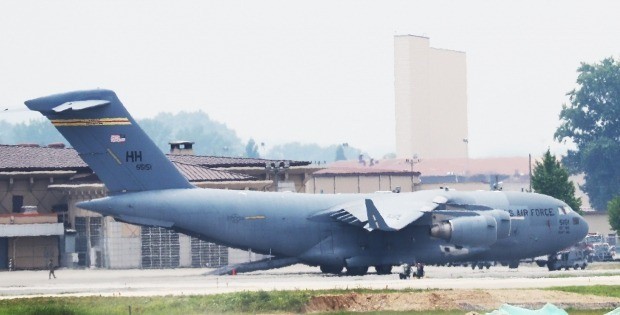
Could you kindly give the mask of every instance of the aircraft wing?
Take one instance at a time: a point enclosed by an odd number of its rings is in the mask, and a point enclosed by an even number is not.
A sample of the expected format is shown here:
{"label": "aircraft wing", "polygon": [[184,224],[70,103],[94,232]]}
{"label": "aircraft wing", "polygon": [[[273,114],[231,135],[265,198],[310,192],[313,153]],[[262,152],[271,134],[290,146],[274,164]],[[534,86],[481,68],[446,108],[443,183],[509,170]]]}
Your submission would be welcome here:
{"label": "aircraft wing", "polygon": [[432,202],[422,201],[406,201],[393,198],[366,198],[343,204],[321,212],[314,215],[309,219],[317,219],[329,217],[334,220],[364,228],[368,230],[397,231],[414,222],[428,212],[436,208],[437,204]]}

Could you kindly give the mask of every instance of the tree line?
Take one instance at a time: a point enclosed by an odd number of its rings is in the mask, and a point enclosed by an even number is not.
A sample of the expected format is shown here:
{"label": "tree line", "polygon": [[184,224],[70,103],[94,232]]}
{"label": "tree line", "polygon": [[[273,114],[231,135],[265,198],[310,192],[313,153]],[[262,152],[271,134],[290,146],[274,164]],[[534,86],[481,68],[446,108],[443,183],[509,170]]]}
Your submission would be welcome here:
{"label": "tree line", "polygon": [[[169,142],[178,140],[195,142],[194,153],[200,155],[298,160],[326,163],[332,162],[338,159],[357,159],[362,150],[346,146],[340,151],[342,145],[338,144],[323,146],[316,144],[306,144],[297,142],[275,145],[267,149],[265,143],[257,143],[253,138],[244,143],[236,133],[225,124],[212,120],[209,115],[201,111],[194,112],[159,113],[155,117],[137,120],[142,128],[163,152],[169,152]],[[32,144],[47,145],[51,143],[68,143],[47,119],[34,119],[27,122],[13,124],[0,119],[0,144]]]}
{"label": "tree line", "polygon": [[562,159],[562,165],[547,151],[542,161],[536,164],[532,180],[534,189],[540,192],[557,196],[572,207],[579,207],[582,201],[574,197],[574,185],[567,185],[568,173],[575,174],[584,173],[585,183],[580,188],[587,194],[594,209],[608,211],[610,224],[613,230],[620,230],[620,62],[612,57],[593,63],[582,63],[577,70],[576,88],[568,92],[569,103],[563,105],[559,117],[561,123],[554,135],[556,140],[562,142],[569,141],[575,145]]}

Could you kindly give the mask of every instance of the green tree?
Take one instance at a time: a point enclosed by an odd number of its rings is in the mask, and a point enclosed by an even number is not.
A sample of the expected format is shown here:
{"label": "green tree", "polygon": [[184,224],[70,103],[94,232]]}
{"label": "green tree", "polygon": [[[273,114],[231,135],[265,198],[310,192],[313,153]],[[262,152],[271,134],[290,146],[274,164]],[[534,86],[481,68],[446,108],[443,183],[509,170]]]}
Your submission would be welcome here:
{"label": "green tree", "polygon": [[343,146],[341,145],[339,145],[336,150],[336,154],[335,161],[346,160],[346,158]]}
{"label": "green tree", "polygon": [[562,166],[555,156],[550,153],[550,149],[545,152],[542,162],[536,161],[532,177],[532,187],[536,192],[554,197],[565,202],[573,209],[580,212],[580,208],[582,203],[580,198],[575,198],[575,188],[572,182],[568,180],[569,175],[567,170]]}
{"label": "green tree", "polygon": [[616,196],[611,200],[610,200],[607,206],[608,216],[609,223],[612,229],[616,231],[620,231],[620,196]]}
{"label": "green tree", "polygon": [[578,69],[577,88],[568,93],[570,104],[564,104],[560,114],[561,124],[556,131],[555,136],[556,140],[561,141],[569,139],[576,144],[577,149],[569,151],[563,162],[572,173],[584,172],[586,183],[582,188],[588,195],[592,206],[596,209],[605,209],[612,197],[620,193],[620,162],[617,158],[620,154],[620,63],[611,57],[594,64],[582,63]]}
{"label": "green tree", "polygon": [[12,129],[12,142],[16,144],[23,143],[31,143],[43,145],[59,142],[67,143],[63,136],[56,130],[49,120],[38,119],[38,120],[33,119],[26,123],[19,123],[14,125]]}
{"label": "green tree", "polygon": [[[338,146],[342,146],[342,144],[338,145],[330,145],[326,147],[320,146],[315,143],[307,144],[303,144],[299,142],[290,142],[272,147],[266,154],[266,157],[272,159],[285,159],[318,162],[330,162],[334,160],[334,153],[337,149]],[[344,156],[357,157],[361,152],[361,150],[350,146],[343,147]]]}
{"label": "green tree", "polygon": [[166,113],[159,113],[154,118],[142,119],[138,121],[143,130],[147,133],[160,149],[166,152],[170,149],[168,142],[178,140],[195,141],[194,152],[198,155],[235,156],[240,156],[244,153],[242,141],[237,136],[234,130],[229,129],[226,125],[213,120],[205,113],[201,111],[193,112],[182,112],[176,114]]}
{"label": "green tree", "polygon": [[250,158],[259,158],[258,146],[253,138],[250,138],[247,143],[245,149],[245,157]]}

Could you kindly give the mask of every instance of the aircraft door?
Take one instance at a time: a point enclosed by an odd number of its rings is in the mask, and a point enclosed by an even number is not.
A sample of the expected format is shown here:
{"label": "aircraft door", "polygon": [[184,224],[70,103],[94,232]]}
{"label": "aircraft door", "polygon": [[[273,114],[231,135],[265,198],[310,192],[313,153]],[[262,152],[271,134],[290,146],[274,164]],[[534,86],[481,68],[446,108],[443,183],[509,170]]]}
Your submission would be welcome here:
{"label": "aircraft door", "polygon": [[319,224],[319,241],[321,254],[334,254],[334,248],[333,241],[334,243],[333,237],[333,233],[330,225],[328,224]]}
{"label": "aircraft door", "polygon": [[0,238],[0,270],[7,269],[8,269],[8,261],[9,257],[8,248],[8,238]]}
{"label": "aircraft door", "polygon": [[528,240],[523,240],[523,244],[527,244],[526,247],[532,251],[538,251],[545,250],[548,245],[548,240],[553,237],[557,237],[558,221],[557,209],[546,207],[530,207],[519,211],[518,213],[522,215],[524,225],[523,228],[528,230]]}
{"label": "aircraft door", "polygon": [[510,233],[511,237],[521,240],[526,239],[524,238],[529,238],[530,232],[530,230],[523,217],[511,217],[511,229]]}

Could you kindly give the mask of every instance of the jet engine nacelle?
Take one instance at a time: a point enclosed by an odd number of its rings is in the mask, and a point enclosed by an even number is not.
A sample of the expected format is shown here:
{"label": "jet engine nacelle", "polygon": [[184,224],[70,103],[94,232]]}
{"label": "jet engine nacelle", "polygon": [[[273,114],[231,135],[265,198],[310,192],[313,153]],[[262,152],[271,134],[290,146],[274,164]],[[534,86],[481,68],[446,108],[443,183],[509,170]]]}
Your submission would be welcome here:
{"label": "jet engine nacelle", "polygon": [[484,216],[490,216],[494,218],[496,222],[497,226],[497,238],[502,239],[510,236],[511,226],[511,221],[510,216],[508,212],[503,210],[499,210],[495,209],[497,210],[483,211],[477,212]]}
{"label": "jet engine nacelle", "polygon": [[497,242],[497,227],[496,220],[490,216],[465,216],[451,219],[435,225],[431,228],[431,236],[443,239],[455,245],[472,246],[487,246]]}
{"label": "jet engine nacelle", "polygon": [[510,236],[511,225],[510,216],[506,211],[500,210],[490,210],[486,211],[475,211],[479,215],[471,216],[461,216],[452,218],[434,225],[431,229],[431,236],[445,240],[455,245],[470,246],[486,246],[491,245],[498,240]]}

